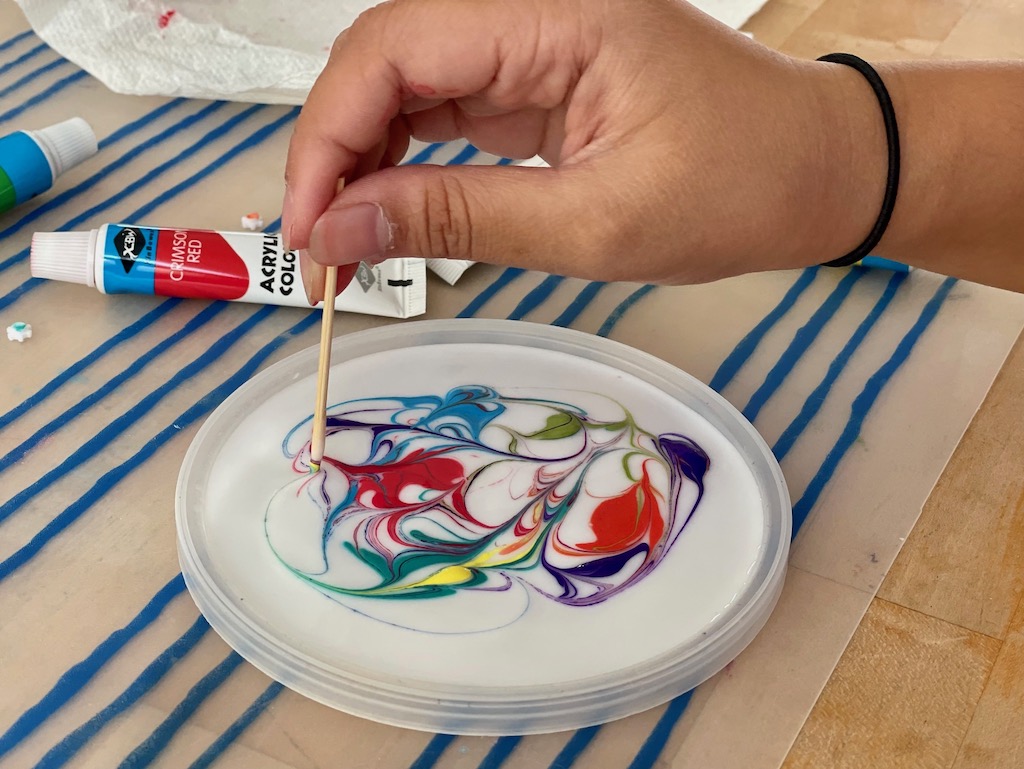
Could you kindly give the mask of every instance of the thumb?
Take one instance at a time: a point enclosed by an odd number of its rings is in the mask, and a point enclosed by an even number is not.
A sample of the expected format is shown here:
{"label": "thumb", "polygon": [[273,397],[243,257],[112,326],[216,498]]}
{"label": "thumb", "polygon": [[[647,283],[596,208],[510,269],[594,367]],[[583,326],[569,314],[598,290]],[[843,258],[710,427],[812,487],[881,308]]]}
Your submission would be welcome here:
{"label": "thumb", "polygon": [[482,166],[459,167],[426,165],[397,167],[373,173],[345,187],[313,226],[308,252],[316,263],[343,265],[401,256],[462,259],[554,271],[567,275],[589,275],[598,271],[592,260],[598,257],[610,217],[600,209],[610,207],[593,173],[577,168],[565,169]]}

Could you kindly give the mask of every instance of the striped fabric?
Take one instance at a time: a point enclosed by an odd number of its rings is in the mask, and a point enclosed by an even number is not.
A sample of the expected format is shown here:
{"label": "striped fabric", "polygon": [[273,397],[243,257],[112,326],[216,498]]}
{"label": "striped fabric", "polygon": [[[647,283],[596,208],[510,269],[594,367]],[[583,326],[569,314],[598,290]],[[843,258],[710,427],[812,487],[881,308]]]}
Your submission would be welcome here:
{"label": "striped fabric", "polygon": [[[42,282],[28,276],[27,247],[33,231],[84,229],[109,221],[237,229],[239,215],[256,209],[271,221],[279,211],[283,158],[296,109],[117,96],[40,43],[10,3],[0,6],[0,132],[45,125],[79,113],[98,129],[101,152],[31,204],[0,218],[0,322],[30,321],[36,334],[28,343],[3,347],[0,416],[0,766],[195,767],[607,768],[777,766],[952,449],[1024,322],[1019,298],[931,275],[818,269],[747,277],[708,286],[668,288],[592,282],[484,266],[474,267],[455,288],[431,280],[428,317],[506,318],[577,328],[652,352],[711,384],[753,421],[784,464],[799,529],[783,603],[765,633],[726,673],[663,707],[614,723],[566,734],[493,739],[427,735],[365,722],[301,698],[269,680],[227,647],[196,612],[177,569],[173,522],[174,480],[190,439],[210,411],[258,370],[316,342],[319,316],[310,311],[147,297],[106,297],[83,287]],[[500,162],[464,146],[429,145],[416,150],[419,163]],[[342,314],[339,331],[352,332],[394,321]]]}

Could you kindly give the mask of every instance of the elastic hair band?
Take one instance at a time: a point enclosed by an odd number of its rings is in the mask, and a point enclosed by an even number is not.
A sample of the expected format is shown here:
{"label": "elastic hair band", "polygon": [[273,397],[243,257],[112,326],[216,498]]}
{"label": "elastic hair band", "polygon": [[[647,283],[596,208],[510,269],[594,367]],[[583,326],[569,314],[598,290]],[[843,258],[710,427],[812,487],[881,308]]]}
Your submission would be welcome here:
{"label": "elastic hair band", "polygon": [[856,248],[844,256],[824,263],[824,266],[843,267],[854,264],[870,254],[880,241],[890,221],[895,205],[898,189],[900,169],[900,153],[898,129],[895,112],[891,98],[881,78],[871,65],[857,56],[845,53],[832,53],[819,58],[818,61],[835,63],[852,67],[862,74],[872,88],[878,100],[882,112],[888,147],[888,173],[881,211],[872,229],[864,241]]}

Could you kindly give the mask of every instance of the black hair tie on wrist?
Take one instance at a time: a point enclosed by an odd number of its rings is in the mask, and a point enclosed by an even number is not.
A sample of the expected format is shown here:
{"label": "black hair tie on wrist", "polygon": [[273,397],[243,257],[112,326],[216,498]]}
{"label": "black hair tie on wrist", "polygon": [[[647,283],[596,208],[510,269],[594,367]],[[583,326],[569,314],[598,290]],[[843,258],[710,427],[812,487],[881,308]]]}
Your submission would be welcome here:
{"label": "black hair tie on wrist", "polygon": [[863,75],[873,89],[881,108],[888,146],[888,172],[881,212],[867,238],[854,250],[842,257],[824,263],[824,266],[841,267],[852,265],[870,254],[880,241],[890,221],[895,205],[898,190],[900,167],[900,153],[898,129],[895,112],[891,98],[881,78],[872,66],[857,56],[845,53],[832,53],[819,58],[818,61],[842,64],[853,68]]}

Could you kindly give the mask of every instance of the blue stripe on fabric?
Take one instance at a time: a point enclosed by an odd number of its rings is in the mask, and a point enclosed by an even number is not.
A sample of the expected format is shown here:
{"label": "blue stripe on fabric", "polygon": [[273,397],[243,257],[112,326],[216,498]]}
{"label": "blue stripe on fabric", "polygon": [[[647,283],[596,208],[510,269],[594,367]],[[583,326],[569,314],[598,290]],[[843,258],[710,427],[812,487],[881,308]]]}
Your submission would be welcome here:
{"label": "blue stripe on fabric", "polygon": [[31,30],[27,30],[17,34],[0,44],[0,54],[28,38],[34,36],[34,32]]}
{"label": "blue stripe on fabric", "polygon": [[[109,380],[42,426],[13,449],[0,457],[0,474],[19,461],[30,451],[113,392],[128,380],[140,373],[148,364],[203,327],[223,311],[229,304],[218,302],[209,305],[194,316],[182,327],[144,352]],[[125,429],[147,412],[148,408],[136,413],[125,425]],[[160,389],[164,395],[171,390],[164,384]],[[114,433],[108,440],[113,440],[119,433]],[[93,453],[98,452],[100,447],[94,446]],[[242,332],[232,337],[237,340]],[[0,521],[5,516],[0,513]],[[185,380],[178,380],[180,385]],[[150,404],[155,405],[158,399]]]}
{"label": "blue stripe on fabric", "polygon": [[0,123],[5,123],[17,117],[36,106],[48,100],[65,89],[86,78],[89,74],[84,71],[79,71],[53,83],[44,90],[23,101],[19,105],[0,114]]}
{"label": "blue stripe on fabric", "polygon": [[879,299],[840,352],[829,366],[825,376],[806,399],[800,411],[783,432],[771,449],[779,462],[783,460],[797,440],[820,410],[833,386],[860,345],[888,307],[908,273],[899,272],[892,275]]}
{"label": "blue stripe on fabric", "polygon": [[[200,355],[178,371],[128,409],[112,420],[64,460],[46,471],[45,475],[16,494],[0,507],[0,522],[4,521],[20,509],[29,501],[71,472],[97,455],[126,430],[130,428],[162,401],[164,397],[206,369],[231,350],[234,344],[273,313],[274,307],[264,306],[219,338]],[[8,561],[0,562],[0,581],[9,574]],[[51,423],[43,438],[59,428]]]}
{"label": "blue stripe on fabric", "polygon": [[[191,176],[160,194],[125,218],[128,221],[146,216],[152,211],[196,184],[244,152],[258,145],[284,125],[292,120],[298,110],[294,110],[258,130],[241,142],[237,144],[202,169]],[[32,277],[0,298],[0,311],[29,291],[46,282]],[[23,259],[30,252],[26,249],[18,255]],[[187,154],[183,152],[174,162],[180,161]],[[90,210],[88,216],[93,214],[96,210]],[[261,104],[254,109],[262,109]]]}
{"label": "blue stripe on fabric", "polygon": [[[231,376],[213,389],[152,438],[129,459],[102,475],[89,490],[52,519],[32,540],[0,564],[0,581],[4,580],[38,553],[51,540],[69,526],[132,471],[149,458],[181,430],[187,427],[217,406],[226,397],[256,372],[261,364],[282,345],[299,335],[319,320],[319,313],[309,313],[306,317],[265,345]],[[263,308],[272,311],[273,307]]]}
{"label": "blue stripe on fabric", "polygon": [[499,769],[508,758],[518,745],[522,738],[521,736],[504,736],[497,739],[488,752],[478,765],[478,769]]}
{"label": "blue stripe on fabric", "polygon": [[[138,157],[153,148],[161,145],[174,135],[189,128],[225,106],[224,102],[215,102],[193,114],[187,116],[171,126],[120,155],[86,179],[26,213],[13,223],[0,232],[0,240],[9,237],[58,207],[62,206],[90,190],[111,174],[132,162]],[[161,108],[125,127],[138,130],[159,117],[161,112],[167,112],[166,108]],[[27,249],[0,262],[0,272],[24,260]],[[126,185],[127,192],[136,191],[141,182]],[[76,226],[72,224],[65,227]]]}
{"label": "blue stripe on fabric", "polygon": [[208,769],[220,756],[224,751],[269,705],[285,689],[281,683],[273,682],[264,691],[203,753],[190,765],[188,769]]}
{"label": "blue stripe on fabric", "polygon": [[59,67],[65,66],[71,64],[66,59],[58,58],[43,65],[28,73],[6,87],[0,90],[0,99],[6,98],[13,93],[28,84]]}
{"label": "blue stripe on fabric", "polygon": [[852,290],[854,285],[866,275],[867,271],[861,268],[853,268],[843,277],[825,300],[802,327],[797,330],[789,344],[762,383],[753,394],[742,412],[750,422],[754,422],[762,409],[779,388],[816,339],[827,324],[836,314]]}
{"label": "blue stripe on fabric", "polygon": [[16,58],[0,66],[0,76],[2,76],[11,70],[24,63],[34,58],[48,49],[47,44],[39,44]]}
{"label": "blue stripe on fabric", "polygon": [[693,689],[676,697],[670,702],[627,769],[651,769],[656,763],[676,724],[681,717],[692,696]]}
{"label": "blue stripe on fabric", "polygon": [[149,766],[167,746],[187,719],[204,703],[213,691],[231,675],[244,659],[233,650],[214,668],[195,684],[159,726],[119,764],[118,769],[138,769]]}
{"label": "blue stripe on fabric", "polygon": [[809,268],[804,270],[780,301],[748,334],[744,336],[722,363],[712,378],[709,386],[719,393],[731,382],[741,368],[746,364],[769,331],[784,317],[813,282],[817,274],[817,268]]}
{"label": "blue stripe on fabric", "polygon": [[587,284],[559,316],[552,321],[551,325],[559,327],[567,327],[571,326],[596,297],[608,284],[602,282],[592,281]]}
{"label": "blue stripe on fabric", "polygon": [[224,166],[240,155],[256,147],[284,126],[293,121],[299,113],[299,108],[294,108],[275,120],[263,126],[248,137],[235,145],[226,152],[198,172],[153,198],[150,202],[137,209],[130,217],[137,219],[146,216],[154,210],[196,184]]}
{"label": "blue stripe on fabric", "polygon": [[35,288],[47,282],[43,279],[37,278],[29,278],[0,297],[0,310],[4,309],[12,304]]}
{"label": "blue stripe on fabric", "polygon": [[183,300],[175,298],[166,300],[136,321],[108,339],[92,351],[60,372],[37,391],[19,404],[0,416],[0,430],[46,400],[65,384],[119,345],[135,337],[165,315]]}
{"label": "blue stripe on fabric", "polygon": [[68,669],[39,701],[23,713],[0,737],[0,759],[14,748],[60,708],[78,694],[93,678],[99,670],[133,638],[152,624],[174,598],[181,594],[185,588],[183,577],[179,573],[160,589],[144,608],[126,625],[112,633],[91,652],[85,659]]}
{"label": "blue stripe on fabric", "polygon": [[449,161],[448,165],[462,165],[480,153],[479,151],[474,145],[466,145]]}
{"label": "blue stripe on fabric", "polygon": [[796,532],[803,523],[842,459],[858,437],[867,415],[885,386],[908,358],[917,342],[934,319],[957,280],[953,278],[946,278],[921,312],[917,320],[901,340],[892,355],[868,380],[861,392],[853,401],[849,418],[839,437],[800,498],[793,506],[793,527]]}
{"label": "blue stripe on fabric", "polygon": [[73,731],[46,753],[36,765],[34,769],[60,769],[86,744],[112,720],[129,708],[156,685],[167,673],[177,661],[189,653],[205,635],[210,626],[201,615],[190,628],[147,666],[141,674],[115,699],[84,724]]}
{"label": "blue stripe on fabric", "polygon": [[[116,484],[122,475],[117,474],[118,470],[127,467],[134,467],[147,459],[174,431],[175,424],[183,428],[216,406],[229,394],[252,375],[262,362],[283,344],[300,335],[311,327],[319,318],[320,313],[311,313],[266,345],[229,379],[213,390],[186,412],[168,428],[149,442],[146,447],[122,465],[101,478],[96,486],[107,485],[99,495],[94,495],[97,499]],[[75,517],[94,503],[95,499],[85,500],[83,496],[78,502],[87,502]],[[264,706],[258,708],[254,702],[254,708],[249,720],[255,719]],[[134,690],[141,683],[138,678],[129,688]],[[221,751],[234,738],[229,736]],[[86,737],[75,749],[76,750],[90,737]],[[94,734],[103,725],[101,724],[91,733]],[[157,440],[167,433],[163,441]],[[114,480],[110,481],[109,476],[114,475]]]}
{"label": "blue stripe on fabric", "polygon": [[176,98],[166,102],[158,107],[119,128],[107,136],[98,140],[98,150],[104,150],[162,117],[166,114],[186,104],[192,103],[190,99]]}
{"label": "blue stripe on fabric", "polygon": [[551,762],[548,769],[569,769],[586,749],[600,730],[600,726],[592,726],[576,730],[571,738]]}
{"label": "blue stripe on fabric", "polygon": [[526,271],[521,268],[510,267],[503,270],[495,280],[484,289],[455,316],[461,318],[473,317],[480,309],[503,289],[523,275]]}
{"label": "blue stripe on fabric", "polygon": [[547,300],[558,286],[564,281],[564,277],[555,275],[549,275],[526,295],[508,316],[508,320],[520,320]]}
{"label": "blue stripe on fabric", "polygon": [[501,166],[505,166],[510,165],[514,163],[514,159],[502,157],[494,165]]}
{"label": "blue stripe on fabric", "polygon": [[429,145],[411,158],[408,162],[408,164],[420,164],[430,159],[445,143],[434,143]]}
{"label": "blue stripe on fabric", "polygon": [[438,733],[434,735],[428,743],[422,750],[420,754],[409,769],[432,769],[445,751],[456,739],[454,735]]}
{"label": "blue stripe on fabric", "polygon": [[638,302],[654,290],[654,285],[644,285],[635,291],[623,300],[612,312],[601,326],[597,332],[598,336],[605,337],[609,336],[623,316]]}

